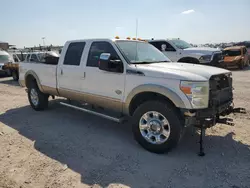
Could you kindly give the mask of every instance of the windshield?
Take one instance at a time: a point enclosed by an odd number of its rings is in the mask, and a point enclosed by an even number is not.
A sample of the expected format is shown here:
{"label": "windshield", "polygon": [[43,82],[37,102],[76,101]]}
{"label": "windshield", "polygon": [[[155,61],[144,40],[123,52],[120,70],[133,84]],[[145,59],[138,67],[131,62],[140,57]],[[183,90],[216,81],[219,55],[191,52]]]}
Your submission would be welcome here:
{"label": "windshield", "polygon": [[166,62],[170,62],[170,59],[169,59],[162,53],[156,48],[152,45],[148,43],[144,42],[132,41],[116,41],[116,43],[122,52],[130,62],[131,63],[147,63]]}
{"label": "windshield", "polygon": [[239,50],[224,50],[223,53],[225,56],[240,56],[241,55],[241,51]]}
{"label": "windshield", "polygon": [[188,43],[182,40],[171,40],[171,41],[177,48],[182,49],[191,48],[192,46]]}
{"label": "windshield", "polygon": [[8,55],[0,55],[0,61],[1,63],[6,62],[8,62],[10,59]]}

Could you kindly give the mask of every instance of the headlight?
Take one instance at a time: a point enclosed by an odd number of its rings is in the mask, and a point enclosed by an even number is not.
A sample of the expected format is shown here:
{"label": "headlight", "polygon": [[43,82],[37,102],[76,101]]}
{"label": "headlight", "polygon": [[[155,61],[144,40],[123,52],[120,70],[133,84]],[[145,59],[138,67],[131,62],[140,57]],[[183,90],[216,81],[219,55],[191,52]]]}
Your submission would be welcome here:
{"label": "headlight", "polygon": [[190,102],[193,108],[196,109],[206,108],[208,107],[209,95],[209,83],[207,82],[199,82],[185,81],[181,81],[180,88],[182,92],[186,95]]}
{"label": "headlight", "polygon": [[200,63],[203,63],[201,64],[205,63],[209,63],[211,61],[212,57],[212,55],[204,55],[200,57],[199,59]]}

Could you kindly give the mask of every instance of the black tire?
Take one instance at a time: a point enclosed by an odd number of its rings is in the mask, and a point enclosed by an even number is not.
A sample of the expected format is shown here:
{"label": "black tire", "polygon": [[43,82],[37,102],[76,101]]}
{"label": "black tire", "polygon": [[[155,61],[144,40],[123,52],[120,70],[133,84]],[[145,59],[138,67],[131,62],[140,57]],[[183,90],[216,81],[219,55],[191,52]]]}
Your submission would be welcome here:
{"label": "black tire", "polygon": [[12,76],[14,81],[18,81],[19,80],[19,76],[17,71],[13,70],[15,71],[12,71]]}
{"label": "black tire", "polygon": [[[182,133],[183,128],[181,119],[179,116],[178,112],[174,106],[169,103],[165,101],[149,101],[140,105],[135,111],[133,115],[133,133],[136,140],[142,147],[151,152],[159,154],[168,152],[172,149],[176,147],[180,140]],[[168,120],[170,128],[170,134],[168,138],[164,143],[158,144],[153,144],[147,141],[142,135],[140,131],[139,124],[139,122],[141,118],[145,113],[151,111],[155,111],[161,113]]]}
{"label": "black tire", "polygon": [[246,64],[246,67],[249,67],[249,59]]}
{"label": "black tire", "polygon": [[244,61],[240,62],[239,67],[238,65],[239,69],[243,70],[245,66],[244,67],[244,62],[242,62]]}
{"label": "black tire", "polygon": [[[29,102],[31,106],[34,110],[39,111],[45,110],[48,106],[48,97],[49,97],[48,95],[41,92],[38,87],[37,84],[33,83],[28,89],[28,96]],[[32,95],[31,97],[32,90],[37,93],[38,102],[36,103],[35,104],[32,100]]]}

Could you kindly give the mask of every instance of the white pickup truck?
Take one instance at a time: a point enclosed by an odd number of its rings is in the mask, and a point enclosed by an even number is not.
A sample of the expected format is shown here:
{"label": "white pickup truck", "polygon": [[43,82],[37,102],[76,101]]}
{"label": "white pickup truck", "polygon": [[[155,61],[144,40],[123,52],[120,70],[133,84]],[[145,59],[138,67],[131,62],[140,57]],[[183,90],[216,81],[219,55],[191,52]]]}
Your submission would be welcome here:
{"label": "white pickup truck", "polygon": [[148,42],[155,46],[158,49],[174,62],[180,62],[191,63],[207,65],[218,66],[218,68],[223,61],[222,51],[218,49],[214,48],[204,47],[194,47],[192,46],[188,43],[187,42],[180,39],[159,39],[155,40],[149,40]]}
{"label": "white pickup truck", "polygon": [[[192,125],[199,127],[203,130],[201,135],[204,135],[205,128],[211,127],[221,120],[219,115],[226,115],[232,112],[233,93],[231,72],[227,70],[213,67],[183,63],[177,63],[171,62],[167,57],[151,44],[142,41],[132,40],[89,39],[85,40],[67,41],[63,48],[57,65],[35,62],[21,62],[19,69],[19,82],[21,86],[27,87],[28,97],[31,106],[36,110],[43,110],[48,107],[48,96],[58,96],[70,99],[60,103],[63,105],[87,112],[93,114],[118,122],[128,119],[132,122],[134,135],[139,144],[151,152],[160,153],[166,152],[175,147],[179,141],[185,127]],[[86,103],[91,105],[93,108],[84,107]]]}

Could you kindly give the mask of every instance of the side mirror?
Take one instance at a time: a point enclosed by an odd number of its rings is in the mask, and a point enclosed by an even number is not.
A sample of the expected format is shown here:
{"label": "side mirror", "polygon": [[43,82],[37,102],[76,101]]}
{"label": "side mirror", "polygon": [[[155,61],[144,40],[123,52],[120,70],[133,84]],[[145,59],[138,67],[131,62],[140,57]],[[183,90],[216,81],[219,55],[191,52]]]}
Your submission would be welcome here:
{"label": "side mirror", "polygon": [[30,61],[30,62],[34,62],[35,60],[31,58]]}
{"label": "side mirror", "polygon": [[122,73],[123,71],[123,65],[121,61],[122,60],[112,60],[111,54],[109,53],[102,53],[100,56],[98,64],[99,65],[99,69],[102,70],[110,72],[117,72]]}

